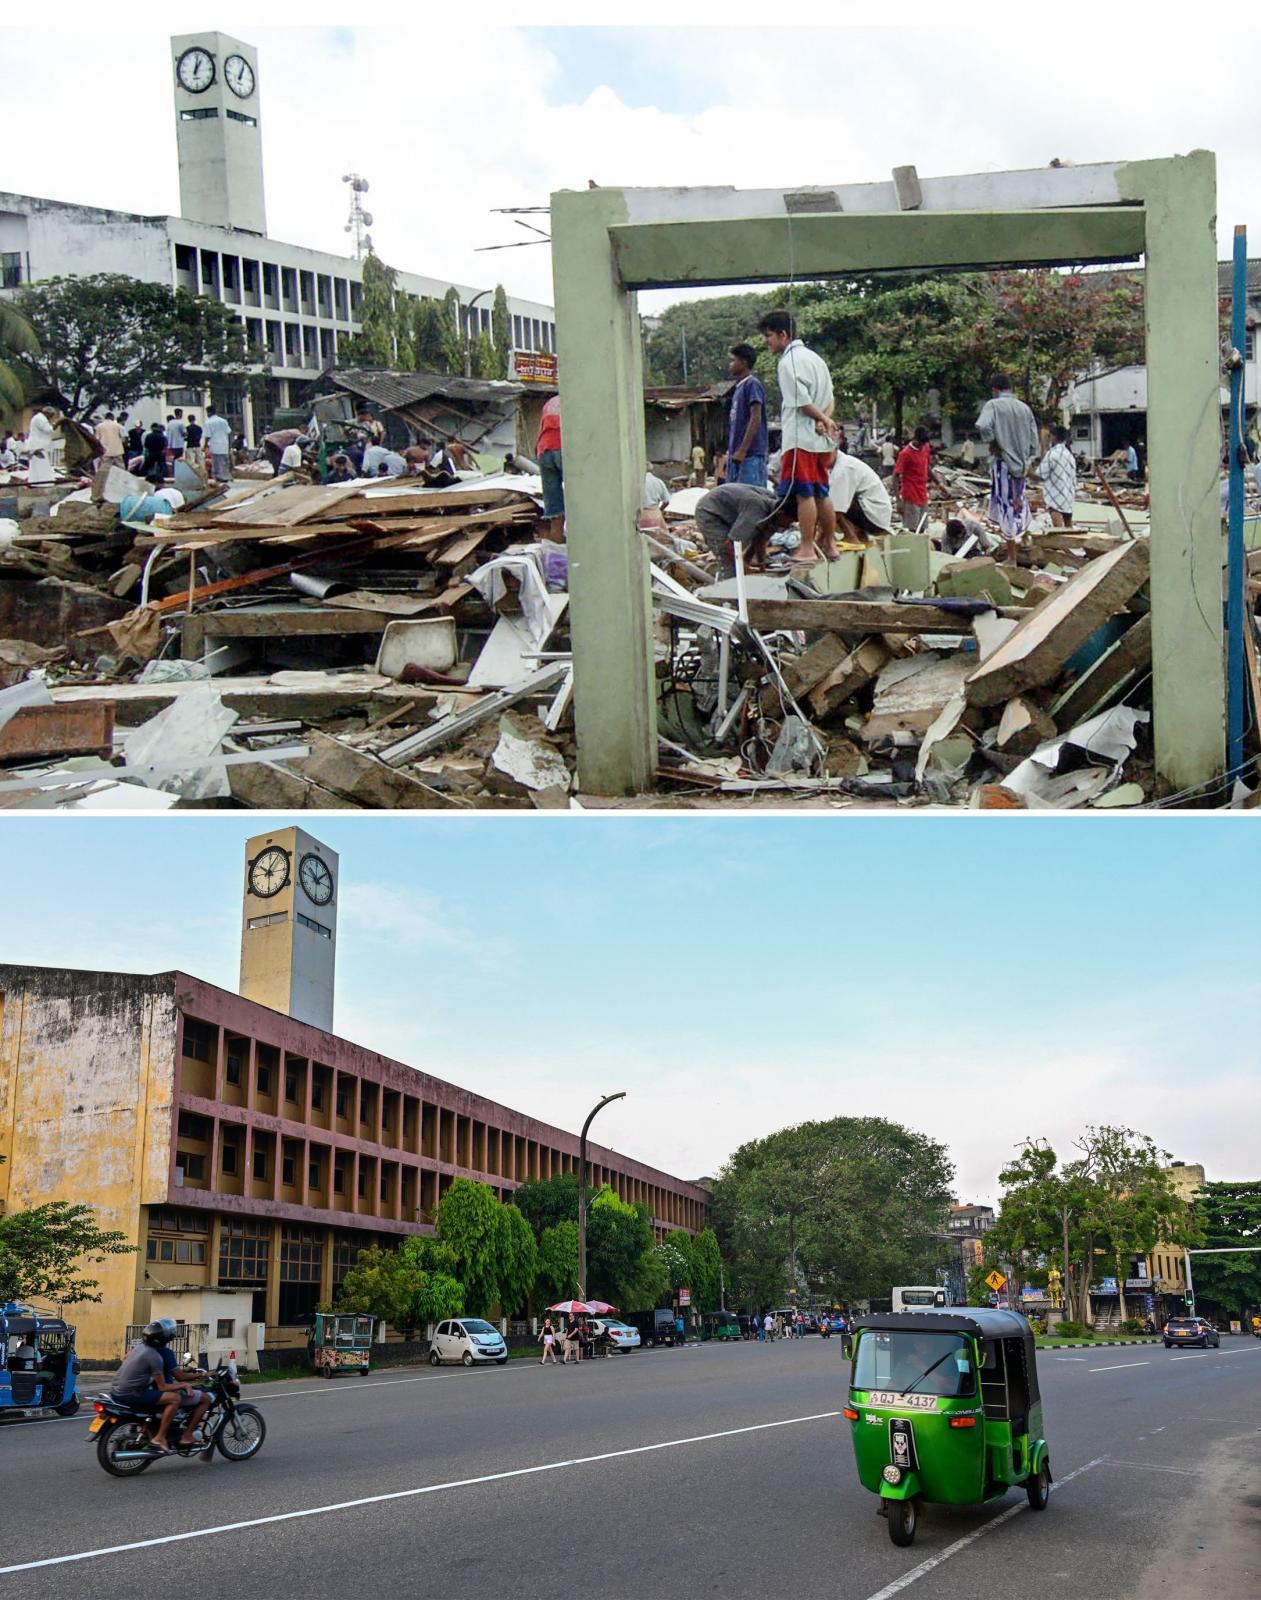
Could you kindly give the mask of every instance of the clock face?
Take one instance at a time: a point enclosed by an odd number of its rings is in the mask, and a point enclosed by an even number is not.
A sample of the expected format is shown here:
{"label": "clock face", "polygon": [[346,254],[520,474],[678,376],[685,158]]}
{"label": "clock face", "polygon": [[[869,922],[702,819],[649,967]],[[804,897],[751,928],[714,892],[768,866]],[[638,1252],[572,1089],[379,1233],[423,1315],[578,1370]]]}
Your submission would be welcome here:
{"label": "clock face", "polygon": [[317,905],[325,905],[332,899],[334,887],[332,875],[329,868],[319,857],[311,852],[302,856],[299,867],[299,880],[303,889],[310,900]]}
{"label": "clock face", "polygon": [[208,51],[201,47],[192,47],[182,53],[177,62],[177,80],[187,92],[198,94],[205,92],[215,82],[216,72],[214,59]]}
{"label": "clock face", "polygon": [[268,898],[280,892],[290,882],[290,858],[288,852],[278,846],[269,846],[262,851],[249,866],[248,879],[251,891],[260,898]]}
{"label": "clock face", "polygon": [[253,94],[255,87],[255,77],[253,69],[248,61],[239,54],[233,54],[226,59],[224,66],[224,75],[227,85],[239,98],[246,99]]}

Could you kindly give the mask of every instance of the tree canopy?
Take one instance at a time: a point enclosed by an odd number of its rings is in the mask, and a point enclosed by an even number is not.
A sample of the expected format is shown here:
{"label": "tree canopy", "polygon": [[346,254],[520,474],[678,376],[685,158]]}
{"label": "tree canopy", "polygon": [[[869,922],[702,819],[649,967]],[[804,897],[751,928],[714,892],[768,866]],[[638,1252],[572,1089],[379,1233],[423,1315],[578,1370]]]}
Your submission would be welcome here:
{"label": "tree canopy", "polygon": [[780,1302],[787,1293],[809,1298],[850,1300],[886,1295],[893,1284],[921,1281],[937,1259],[936,1236],[944,1227],[954,1170],[945,1148],[925,1135],[883,1118],[838,1117],[827,1121],[802,1123],[741,1146],[724,1166],[715,1184],[713,1208],[717,1238],[732,1267],[732,1302],[763,1307]]}
{"label": "tree canopy", "polygon": [[7,412],[20,410],[25,401],[27,372],[15,358],[23,355],[34,356],[39,352],[39,341],[32,326],[9,301],[0,300],[0,417]]}
{"label": "tree canopy", "polygon": [[436,1215],[438,1239],[454,1253],[455,1272],[465,1291],[466,1308],[472,1315],[487,1316],[498,1306],[505,1315],[515,1314],[534,1284],[537,1268],[537,1246],[527,1220],[514,1207],[503,1205],[487,1185],[466,1178],[455,1179],[439,1204]]}
{"label": "tree canopy", "polygon": [[[1234,1245],[1261,1246],[1261,1181],[1245,1182],[1224,1181],[1205,1184],[1195,1193],[1193,1212],[1206,1249],[1227,1249]],[[1193,1280],[1197,1303],[1210,1302],[1240,1318],[1249,1309],[1261,1309],[1261,1250],[1242,1252],[1194,1258]]]}
{"label": "tree canopy", "polygon": [[999,1175],[1003,1188],[998,1218],[986,1237],[986,1258],[1025,1262],[1035,1279],[1051,1264],[1059,1266],[1065,1283],[1066,1303],[1076,1322],[1090,1322],[1090,1289],[1097,1276],[1116,1276],[1121,1317],[1126,1315],[1124,1282],[1128,1257],[1148,1254],[1158,1245],[1192,1245],[1198,1236],[1195,1218],[1176,1190],[1166,1167],[1169,1153],[1158,1150],[1150,1137],[1123,1126],[1090,1126],[1075,1145],[1076,1155],[1062,1163],[1048,1142],[1031,1139]]}
{"label": "tree canopy", "polygon": [[40,281],[18,291],[13,304],[35,335],[35,346],[22,349],[8,363],[22,376],[29,394],[53,401],[66,414],[81,421],[104,407],[123,408],[171,383],[244,376],[250,367],[265,361],[265,352],[249,347],[244,328],[229,307],[215,300],[117,274],[97,274]]}

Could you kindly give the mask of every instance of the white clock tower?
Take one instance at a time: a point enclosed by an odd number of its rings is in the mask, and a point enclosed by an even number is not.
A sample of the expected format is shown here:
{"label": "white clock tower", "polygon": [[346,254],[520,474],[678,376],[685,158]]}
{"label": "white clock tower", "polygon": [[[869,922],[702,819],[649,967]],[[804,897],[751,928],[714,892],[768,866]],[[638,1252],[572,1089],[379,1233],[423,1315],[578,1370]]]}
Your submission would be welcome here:
{"label": "white clock tower", "polygon": [[244,997],[329,1032],[333,1029],[334,988],[339,890],[339,860],[337,854],[300,829],[291,826],[252,838],[246,842],[239,992]]}
{"label": "white clock tower", "polygon": [[172,40],[172,69],[177,130],[181,213],[186,219],[261,234],[266,232],[260,124],[257,51],[251,46],[215,31],[176,36]]}

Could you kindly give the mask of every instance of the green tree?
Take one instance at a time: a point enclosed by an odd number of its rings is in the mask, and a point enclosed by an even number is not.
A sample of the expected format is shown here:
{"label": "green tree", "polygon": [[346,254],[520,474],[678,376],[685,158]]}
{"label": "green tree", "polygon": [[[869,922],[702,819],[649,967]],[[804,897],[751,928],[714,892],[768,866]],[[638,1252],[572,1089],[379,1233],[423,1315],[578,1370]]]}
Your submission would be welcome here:
{"label": "green tree", "polygon": [[500,1233],[498,1215],[501,1204],[487,1185],[470,1179],[459,1178],[454,1180],[440,1202],[436,1215],[438,1236],[454,1253],[458,1277],[465,1290],[467,1308],[472,1316],[488,1316],[498,1302],[500,1283]]}
{"label": "green tree", "polygon": [[650,1297],[664,1287],[664,1273],[653,1255],[654,1242],[650,1211],[646,1205],[623,1202],[608,1186],[602,1187],[589,1204],[587,1220],[587,1294],[609,1301],[625,1311],[644,1309],[655,1303]]}
{"label": "green tree", "polygon": [[[679,385],[685,382],[694,387],[703,387],[727,379],[730,348],[737,343],[747,343],[760,350],[761,339],[756,330],[759,317],[778,302],[777,296],[759,292],[745,292],[708,299],[679,302],[667,308],[661,315],[659,325],[645,337],[645,381],[651,385]],[[765,363],[767,373],[773,373],[775,363],[767,356]],[[687,348],[687,376],[684,380],[683,346]],[[763,363],[759,360],[759,376]]]}
{"label": "green tree", "polygon": [[461,301],[457,290],[451,286],[442,299],[442,312],[443,362],[441,370],[447,374],[462,375],[464,368],[465,338],[461,323]]}
{"label": "green tree", "polygon": [[578,1247],[578,1223],[571,1220],[561,1220],[543,1228],[538,1242],[536,1286],[538,1294],[547,1303],[574,1298],[577,1293]]}
{"label": "green tree", "polygon": [[405,1240],[397,1251],[373,1245],[362,1251],[355,1266],[346,1275],[338,1295],[338,1309],[369,1314],[407,1332],[464,1312],[464,1287],[450,1273],[427,1265],[424,1245],[430,1242],[415,1237]]}
{"label": "green tree", "polygon": [[[1204,1248],[1225,1250],[1233,1246],[1261,1246],[1261,1182],[1224,1182],[1207,1183],[1196,1192],[1192,1208],[1202,1234]],[[1202,1298],[1241,1318],[1251,1309],[1261,1308],[1261,1249],[1254,1253],[1241,1250],[1237,1253],[1196,1257],[1192,1270],[1197,1306]]]}
{"label": "green tree", "polygon": [[838,1117],[825,1122],[807,1122],[739,1147],[722,1170],[714,1188],[713,1217],[723,1256],[732,1263],[733,1295],[740,1303],[773,1304],[789,1293],[802,1297],[844,1301],[887,1294],[893,1283],[921,1281],[936,1259],[936,1236],[944,1226],[953,1169],[944,1146],[915,1131],[882,1118]]}
{"label": "green tree", "polygon": [[435,298],[424,296],[411,301],[409,305],[410,323],[410,341],[417,370],[425,372],[449,373],[450,344],[443,303]]}
{"label": "green tree", "polygon": [[558,1173],[550,1179],[526,1179],[513,1193],[513,1203],[527,1219],[540,1241],[545,1230],[560,1222],[571,1221],[576,1225],[578,1217],[578,1177],[575,1172]]}
{"label": "green tree", "polygon": [[[360,332],[343,342],[343,359],[348,364],[389,368],[399,365],[399,306],[397,292],[397,271],[385,263],[370,249],[362,263],[362,297],[359,315]],[[409,361],[401,364],[411,366]]]}
{"label": "green tree", "polygon": [[470,339],[468,347],[469,353],[469,376],[481,379],[494,379],[502,375],[498,371],[499,362],[499,354],[492,342],[491,336],[484,332],[480,332]]}
{"label": "green tree", "polygon": [[501,379],[508,378],[512,344],[511,322],[505,288],[501,284],[496,286],[493,299],[492,316],[492,334],[494,349],[494,369],[488,376]]}
{"label": "green tree", "polygon": [[229,308],[216,301],[115,273],[41,281],[19,291],[13,304],[34,333],[36,345],[19,353],[13,363],[31,393],[53,400],[64,413],[80,421],[105,406],[123,408],[173,382],[197,383],[243,377],[250,367],[264,361],[265,353],[249,347],[244,329]]}
{"label": "green tree", "polygon": [[710,1226],[697,1234],[691,1241],[693,1304],[701,1313],[718,1309],[721,1303],[723,1264],[717,1235]]}
{"label": "green tree", "polygon": [[538,1269],[538,1247],[529,1222],[513,1205],[500,1204],[496,1227],[498,1287],[497,1300],[503,1316],[514,1316],[523,1309],[536,1280]]}
{"label": "green tree", "polygon": [[690,1287],[694,1274],[690,1248],[691,1237],[681,1230],[674,1230],[660,1243],[654,1247],[654,1254],[667,1275],[668,1286],[673,1293],[684,1287]]}
{"label": "green tree", "polygon": [[108,1257],[134,1252],[136,1247],[119,1231],[101,1229],[92,1206],[53,1200],[27,1210],[0,1216],[0,1304],[40,1299],[65,1304],[100,1301],[99,1279],[86,1275],[86,1269],[101,1266]]}
{"label": "green tree", "polygon": [[15,358],[22,356],[39,357],[39,342],[33,327],[9,301],[0,300],[0,416],[20,410],[25,403],[26,393],[25,380],[30,368],[20,365]]}

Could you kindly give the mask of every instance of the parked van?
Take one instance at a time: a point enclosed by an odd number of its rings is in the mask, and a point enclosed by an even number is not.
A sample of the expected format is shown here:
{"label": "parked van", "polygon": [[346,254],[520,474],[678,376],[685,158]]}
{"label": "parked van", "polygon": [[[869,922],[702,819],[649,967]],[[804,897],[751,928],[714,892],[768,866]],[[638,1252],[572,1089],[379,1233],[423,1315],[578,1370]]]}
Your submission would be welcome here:
{"label": "parked van", "polygon": [[675,1312],[670,1308],[658,1308],[651,1311],[624,1314],[622,1320],[639,1330],[642,1345],[651,1348],[660,1344],[674,1345],[682,1342],[677,1332]]}
{"label": "parked van", "polygon": [[946,1289],[936,1286],[921,1286],[894,1287],[892,1291],[892,1311],[897,1312],[920,1309],[945,1308],[948,1303]]}

